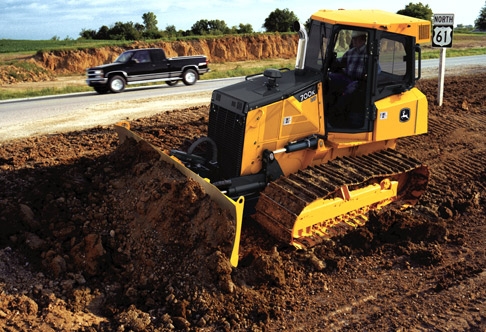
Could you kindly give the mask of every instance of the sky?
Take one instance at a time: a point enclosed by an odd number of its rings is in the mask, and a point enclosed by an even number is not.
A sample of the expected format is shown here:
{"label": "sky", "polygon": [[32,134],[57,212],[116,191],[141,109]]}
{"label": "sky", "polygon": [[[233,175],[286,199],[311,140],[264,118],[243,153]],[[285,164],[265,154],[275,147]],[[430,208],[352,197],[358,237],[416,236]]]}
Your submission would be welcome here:
{"label": "sky", "polygon": [[454,24],[473,25],[481,10],[486,4],[486,0],[469,0],[465,1],[449,0],[406,0],[400,1],[366,0],[336,0],[334,5],[329,1],[310,1],[306,2],[282,0],[147,0],[140,1],[112,0],[51,0],[47,1],[29,0],[2,0],[0,6],[0,39],[48,40],[54,37],[76,39],[84,28],[97,31],[103,25],[110,27],[117,22],[130,22],[143,24],[142,14],[152,12],[156,15],[159,31],[172,24],[178,30],[189,30],[193,24],[200,20],[223,20],[228,27],[238,26],[240,23],[252,25],[254,31],[263,32],[262,25],[271,12],[277,9],[290,9],[303,24],[315,11],[322,9],[379,9],[391,12],[397,12],[411,2],[427,5],[437,14],[454,14]]}

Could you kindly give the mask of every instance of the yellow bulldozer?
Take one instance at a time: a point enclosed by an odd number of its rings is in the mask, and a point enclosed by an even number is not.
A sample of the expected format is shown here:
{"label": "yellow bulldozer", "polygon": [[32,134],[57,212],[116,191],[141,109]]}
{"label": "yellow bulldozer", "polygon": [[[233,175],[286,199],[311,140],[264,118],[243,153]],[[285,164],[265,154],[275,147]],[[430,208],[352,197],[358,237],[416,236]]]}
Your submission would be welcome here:
{"label": "yellow bulldozer", "polygon": [[[187,151],[174,149],[168,154],[159,151],[162,158],[177,167],[183,174],[196,180],[221,207],[230,211],[235,223],[234,245],[230,260],[233,267],[238,264],[239,241],[243,215],[251,216],[276,238],[300,248],[307,248],[366,223],[368,212],[392,203],[402,207],[414,205],[427,186],[429,174],[425,165],[396,151],[397,138],[426,133],[428,128],[428,106],[426,98],[414,85],[421,75],[421,44],[429,42],[431,29],[429,21],[377,10],[320,10],[315,13],[306,27],[297,22],[294,27],[299,36],[295,69],[267,69],[261,74],[246,77],[243,81],[214,91],[211,98],[207,137],[198,138]],[[128,137],[141,140],[139,136],[129,130],[129,124],[116,126],[121,142]]]}

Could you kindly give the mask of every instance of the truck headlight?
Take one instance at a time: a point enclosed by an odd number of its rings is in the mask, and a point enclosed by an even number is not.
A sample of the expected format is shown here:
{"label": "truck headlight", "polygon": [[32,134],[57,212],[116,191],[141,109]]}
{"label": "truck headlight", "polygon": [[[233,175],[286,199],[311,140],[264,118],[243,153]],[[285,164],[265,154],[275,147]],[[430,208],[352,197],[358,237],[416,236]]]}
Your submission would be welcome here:
{"label": "truck headlight", "polygon": [[103,78],[104,73],[102,69],[87,69],[87,76],[93,78]]}

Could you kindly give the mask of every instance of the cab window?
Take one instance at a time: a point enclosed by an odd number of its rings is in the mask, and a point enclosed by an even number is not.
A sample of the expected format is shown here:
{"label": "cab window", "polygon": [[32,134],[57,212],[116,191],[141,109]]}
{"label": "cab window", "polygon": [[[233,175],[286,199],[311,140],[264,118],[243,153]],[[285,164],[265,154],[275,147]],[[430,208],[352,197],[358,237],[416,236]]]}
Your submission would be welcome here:
{"label": "cab window", "polygon": [[150,61],[150,55],[148,50],[141,50],[143,51],[139,51],[135,52],[131,59],[137,63],[149,63]]}
{"label": "cab window", "polygon": [[406,80],[408,72],[407,55],[405,51],[405,46],[403,41],[384,37],[380,39],[379,50],[379,58],[380,72],[378,76],[378,85],[386,85],[392,83],[399,83]]}

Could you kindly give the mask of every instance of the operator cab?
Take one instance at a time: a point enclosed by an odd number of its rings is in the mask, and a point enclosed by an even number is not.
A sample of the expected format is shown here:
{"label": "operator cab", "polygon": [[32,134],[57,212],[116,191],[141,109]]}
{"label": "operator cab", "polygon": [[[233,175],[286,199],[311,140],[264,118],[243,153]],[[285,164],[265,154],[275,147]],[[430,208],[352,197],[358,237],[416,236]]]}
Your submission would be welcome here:
{"label": "operator cab", "polygon": [[339,24],[330,24],[314,20],[311,21],[305,61],[305,70],[321,71],[324,76],[324,101],[326,128],[326,132],[342,132],[349,133],[368,132],[372,131],[377,114],[375,102],[386,97],[407,91],[415,86],[415,37],[378,30]]}

